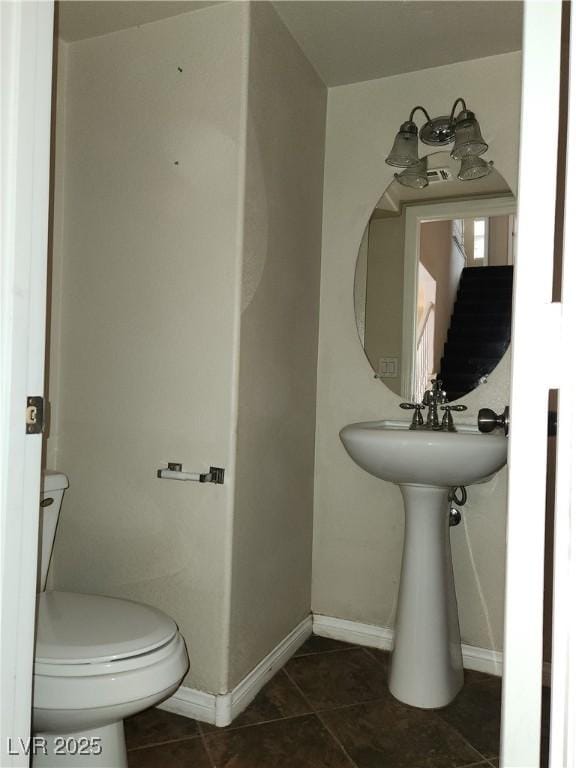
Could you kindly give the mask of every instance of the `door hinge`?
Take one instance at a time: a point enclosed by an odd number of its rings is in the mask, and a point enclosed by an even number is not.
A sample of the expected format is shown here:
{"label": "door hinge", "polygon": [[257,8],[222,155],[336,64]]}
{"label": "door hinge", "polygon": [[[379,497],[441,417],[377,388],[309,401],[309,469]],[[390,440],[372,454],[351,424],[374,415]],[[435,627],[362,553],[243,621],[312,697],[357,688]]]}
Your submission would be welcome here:
{"label": "door hinge", "polygon": [[44,399],[40,396],[27,396],[26,415],[26,434],[37,434],[42,433],[44,426]]}

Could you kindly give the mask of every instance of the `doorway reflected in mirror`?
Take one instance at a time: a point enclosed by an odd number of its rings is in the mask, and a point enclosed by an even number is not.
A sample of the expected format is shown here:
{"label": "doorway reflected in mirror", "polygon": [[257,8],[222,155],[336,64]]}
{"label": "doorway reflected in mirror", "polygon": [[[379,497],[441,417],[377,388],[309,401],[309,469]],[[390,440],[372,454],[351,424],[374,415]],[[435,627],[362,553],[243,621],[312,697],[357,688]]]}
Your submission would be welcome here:
{"label": "doorway reflected in mirror", "polygon": [[505,181],[496,171],[483,179],[463,185],[455,179],[448,153],[442,152],[430,156],[429,165],[436,180],[424,190],[409,189],[394,181],[382,196],[367,225],[358,254],[354,291],[356,321],[360,338],[375,375],[393,391],[405,399],[420,401],[432,378],[439,377],[450,401],[458,399],[482,383],[498,364],[510,343],[515,220],[515,201]]}
{"label": "doorway reflected in mirror", "polygon": [[512,234],[514,230],[514,214],[498,216],[451,219],[421,223],[418,269],[414,383],[411,398],[419,402],[433,377],[440,377],[449,400],[458,399],[477,386],[481,377],[486,376],[495,368],[510,343],[513,264]]}

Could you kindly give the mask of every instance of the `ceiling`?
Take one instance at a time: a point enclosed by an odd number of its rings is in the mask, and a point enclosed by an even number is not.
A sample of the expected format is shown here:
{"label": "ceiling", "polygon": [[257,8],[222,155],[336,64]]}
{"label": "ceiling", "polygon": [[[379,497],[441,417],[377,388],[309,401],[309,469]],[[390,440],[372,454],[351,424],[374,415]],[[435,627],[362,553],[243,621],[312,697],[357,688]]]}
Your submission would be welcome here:
{"label": "ceiling", "polygon": [[156,21],[212,5],[214,2],[199,0],[59,0],[58,5],[58,36],[66,42],[71,42],[102,35]]}
{"label": "ceiling", "polygon": [[[522,1],[513,0],[274,0],[274,7],[307,57],[328,86],[357,82],[499,54],[520,49],[522,38]],[[59,37],[68,42],[101,35],[206,7],[216,3],[202,0],[172,0],[124,1],[63,0],[59,5]]]}
{"label": "ceiling", "polygon": [[455,0],[440,2],[429,0],[374,1],[350,0],[281,0],[273,5],[326,84],[330,86],[362,81],[489,56],[520,49],[522,38],[522,3],[502,0],[484,2]]}

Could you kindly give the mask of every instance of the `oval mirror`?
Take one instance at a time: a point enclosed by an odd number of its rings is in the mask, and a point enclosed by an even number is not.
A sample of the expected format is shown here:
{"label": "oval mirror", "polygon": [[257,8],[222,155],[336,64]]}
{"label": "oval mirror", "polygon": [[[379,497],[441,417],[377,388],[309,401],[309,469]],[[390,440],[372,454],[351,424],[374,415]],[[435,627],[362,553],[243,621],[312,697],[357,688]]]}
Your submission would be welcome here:
{"label": "oval mirror", "polygon": [[376,377],[405,400],[420,402],[433,377],[441,379],[449,401],[456,400],[485,382],[504,354],[510,342],[515,220],[516,203],[512,193],[502,176],[495,170],[482,178],[466,181],[457,180],[459,165],[447,152],[436,152],[427,157],[427,187],[420,189],[405,186],[395,179],[380,198],[368,222],[360,245],[355,274],[354,297],[356,323],[362,345]]}

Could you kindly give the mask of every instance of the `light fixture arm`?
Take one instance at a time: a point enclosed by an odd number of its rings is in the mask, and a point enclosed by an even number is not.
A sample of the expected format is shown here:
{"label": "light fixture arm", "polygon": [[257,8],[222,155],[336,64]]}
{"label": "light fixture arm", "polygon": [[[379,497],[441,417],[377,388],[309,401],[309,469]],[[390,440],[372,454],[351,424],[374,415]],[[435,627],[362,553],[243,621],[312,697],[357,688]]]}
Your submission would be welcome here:
{"label": "light fixture arm", "polygon": [[464,111],[467,111],[467,106],[463,98],[459,97],[460,98],[457,98],[452,107],[451,113],[450,114],[450,118],[449,118],[451,123],[453,122],[456,110],[457,107],[459,103],[461,103]]}
{"label": "light fixture arm", "polygon": [[419,110],[423,112],[426,117],[426,120],[429,122],[431,118],[427,111],[423,106],[417,105],[411,110],[409,118],[409,122],[413,122],[413,117],[415,112]]}
{"label": "light fixture arm", "polygon": [[[467,106],[465,101],[462,97],[458,97],[454,103],[452,107],[449,120],[453,122],[456,111],[458,104],[462,105],[464,111],[467,111]],[[413,122],[414,115],[417,111],[421,111],[425,115],[427,122],[431,122],[431,117],[425,108],[420,105],[416,105],[411,111],[409,117],[409,122]]]}
{"label": "light fixture arm", "polygon": [[[457,177],[461,180],[479,179],[491,172],[492,164],[480,160],[479,156],[488,150],[488,144],[482,136],[478,122],[473,112],[469,110],[464,99],[459,96],[454,102],[449,116],[445,115],[431,118],[427,110],[421,105],[416,105],[411,109],[408,121],[402,123],[397,133],[392,147],[386,159],[388,165],[407,169],[402,173],[394,175],[402,185],[418,188],[427,187],[428,180],[425,166],[418,153],[418,138],[424,144],[435,147],[443,146],[454,142],[454,146],[450,154],[453,159],[463,161]],[[414,120],[415,112],[422,112],[427,120],[419,130]],[[462,110],[455,116],[460,105]]]}

